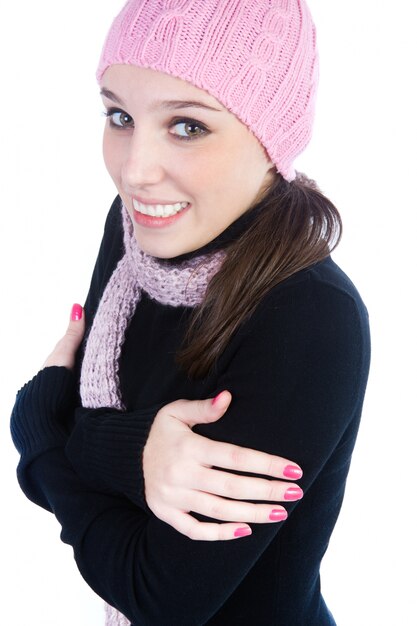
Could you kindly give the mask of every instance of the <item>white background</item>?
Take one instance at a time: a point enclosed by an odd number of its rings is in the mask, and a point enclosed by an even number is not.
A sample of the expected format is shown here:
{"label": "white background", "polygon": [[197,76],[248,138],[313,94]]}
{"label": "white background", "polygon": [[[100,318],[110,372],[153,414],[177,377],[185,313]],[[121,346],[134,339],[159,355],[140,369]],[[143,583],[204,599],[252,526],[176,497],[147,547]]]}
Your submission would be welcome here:
{"label": "white background", "polygon": [[[373,361],[360,434],[353,461],[344,507],[323,565],[323,593],[340,626],[408,626],[417,625],[415,509],[416,334],[416,116],[416,10],[413,0],[349,0],[310,0],[318,29],[321,60],[321,82],[314,139],[297,166],[315,178],[341,211],[345,226],[344,239],[333,257],[356,283],[370,311],[373,341]],[[16,390],[33,375],[64,330],[72,302],[84,300],[108,208],[115,194],[101,160],[102,108],[94,76],[101,45],[111,19],[122,5],[121,0],[74,0],[64,3],[48,0],[0,1],[0,51],[1,305],[1,477],[2,481],[0,566],[2,583],[1,622],[10,626],[98,626],[102,624],[102,602],[91,592],[76,570],[70,548],[59,541],[59,526],[52,516],[26,500],[16,484],[15,469],[18,457],[9,438],[8,421]]]}

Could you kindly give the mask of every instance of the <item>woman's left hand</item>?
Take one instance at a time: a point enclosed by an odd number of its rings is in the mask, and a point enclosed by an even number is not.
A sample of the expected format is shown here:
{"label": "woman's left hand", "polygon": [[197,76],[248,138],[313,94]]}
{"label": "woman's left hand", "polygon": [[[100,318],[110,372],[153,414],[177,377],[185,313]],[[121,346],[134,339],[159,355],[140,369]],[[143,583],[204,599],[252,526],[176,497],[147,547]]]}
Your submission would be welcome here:
{"label": "woman's left hand", "polygon": [[84,335],[85,329],[85,318],[83,308],[78,304],[74,304],[72,308],[70,320],[67,330],[65,334],[56,345],[54,349],[45,362],[43,367],[60,366],[65,367],[69,369],[73,369],[75,362],[75,357]]}

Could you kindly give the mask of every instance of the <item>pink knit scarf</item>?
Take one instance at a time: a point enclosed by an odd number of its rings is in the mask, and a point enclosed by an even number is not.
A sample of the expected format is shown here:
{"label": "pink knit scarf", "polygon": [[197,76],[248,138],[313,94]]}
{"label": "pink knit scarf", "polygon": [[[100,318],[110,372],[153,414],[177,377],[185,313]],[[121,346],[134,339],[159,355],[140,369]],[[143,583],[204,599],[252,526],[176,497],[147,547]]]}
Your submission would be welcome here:
{"label": "pink knit scarf", "polygon": [[[81,371],[80,392],[83,406],[90,408],[109,407],[121,410],[125,408],[121,397],[118,371],[121,352],[126,330],[144,291],[152,298],[165,305],[194,307],[202,302],[210,279],[218,270],[224,257],[224,252],[220,251],[195,257],[175,265],[163,262],[146,254],[138,247],[133,231],[132,223],[126,208],[122,206],[125,254],[116,267],[104,291],[88,337]],[[106,605],[106,626],[127,626],[131,623],[113,607]]]}

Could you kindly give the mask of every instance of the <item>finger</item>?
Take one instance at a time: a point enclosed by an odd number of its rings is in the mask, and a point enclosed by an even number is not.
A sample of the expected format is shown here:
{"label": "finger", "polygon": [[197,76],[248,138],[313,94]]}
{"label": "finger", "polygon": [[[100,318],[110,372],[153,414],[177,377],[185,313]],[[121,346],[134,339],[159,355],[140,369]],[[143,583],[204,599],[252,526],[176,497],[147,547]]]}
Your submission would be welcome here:
{"label": "finger", "polygon": [[64,338],[66,338],[68,346],[72,348],[74,352],[77,350],[83,338],[85,329],[85,321],[84,312],[82,306],[78,304],[74,304],[72,308],[71,313],[69,324]]}
{"label": "finger", "polygon": [[201,514],[213,519],[230,522],[263,523],[274,523],[284,521],[288,516],[287,511],[281,505],[258,504],[229,500],[201,492],[193,492],[190,495],[186,504],[186,508],[191,511]]}
{"label": "finger", "polygon": [[184,423],[191,427],[200,423],[207,423],[215,421],[223,416],[230,404],[232,397],[229,391],[226,390],[219,393],[216,397],[202,400],[179,400],[170,404],[166,407],[171,416],[175,417]]}
{"label": "finger", "polygon": [[244,476],[238,476],[234,474],[213,469],[203,468],[189,476],[187,487],[208,493],[236,500],[258,500],[263,501],[286,502],[300,500],[303,496],[303,492],[301,488],[294,484],[284,481]]}
{"label": "finger", "polygon": [[218,524],[214,523],[200,522],[187,513],[175,511],[169,513],[169,517],[165,521],[175,529],[182,534],[193,540],[214,541],[220,541],[231,540],[250,535],[252,531],[250,527],[243,524],[235,523],[226,523]]}
{"label": "finger", "polygon": [[70,369],[74,366],[76,353],[80,345],[84,335],[85,327],[85,319],[83,309],[80,304],[74,304],[72,308],[70,320],[65,334],[57,344],[53,351],[49,356],[44,364],[44,367],[53,366],[63,366]]}
{"label": "finger", "polygon": [[205,465],[214,466],[238,471],[242,471],[280,478],[287,478],[293,480],[297,480],[302,477],[303,473],[299,465],[285,458],[255,450],[221,442],[209,440],[202,436],[200,440],[201,447],[199,453],[199,461]]}

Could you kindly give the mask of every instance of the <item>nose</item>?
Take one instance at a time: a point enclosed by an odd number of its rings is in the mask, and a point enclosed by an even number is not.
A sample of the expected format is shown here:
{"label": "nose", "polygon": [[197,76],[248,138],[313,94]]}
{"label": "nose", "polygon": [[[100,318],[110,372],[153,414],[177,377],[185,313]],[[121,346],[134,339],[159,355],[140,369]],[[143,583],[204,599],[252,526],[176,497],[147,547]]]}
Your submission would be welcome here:
{"label": "nose", "polygon": [[160,182],[163,178],[164,172],[161,149],[151,132],[136,128],[131,138],[122,170],[122,179],[127,191],[133,191],[137,189],[141,189]]}

